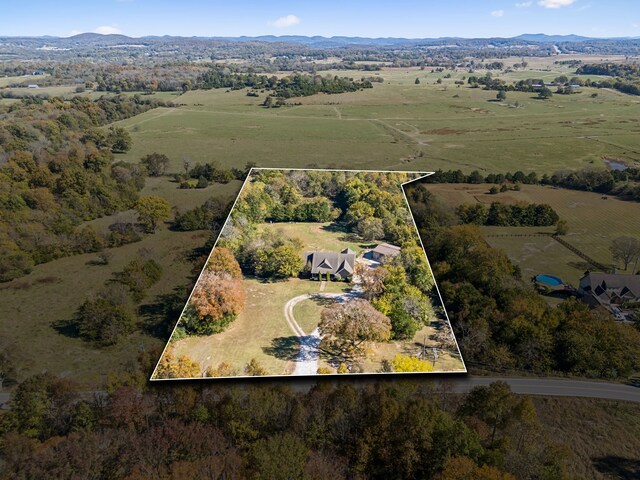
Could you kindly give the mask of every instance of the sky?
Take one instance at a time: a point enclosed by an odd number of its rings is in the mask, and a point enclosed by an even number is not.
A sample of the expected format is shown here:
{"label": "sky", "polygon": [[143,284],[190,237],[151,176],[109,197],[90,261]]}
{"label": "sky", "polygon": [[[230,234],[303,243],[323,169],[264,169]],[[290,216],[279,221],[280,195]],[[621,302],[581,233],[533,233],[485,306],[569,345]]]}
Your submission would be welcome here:
{"label": "sky", "polygon": [[272,1],[162,0],[30,0],[23,2],[12,0],[0,0],[0,36],[70,36],[82,32],[119,33],[134,37],[150,35],[213,36],[303,35],[426,38],[453,36],[470,38],[477,37],[510,37],[524,33],[575,34],[594,37],[640,37],[640,0],[471,0],[439,1],[427,0],[374,0]]}

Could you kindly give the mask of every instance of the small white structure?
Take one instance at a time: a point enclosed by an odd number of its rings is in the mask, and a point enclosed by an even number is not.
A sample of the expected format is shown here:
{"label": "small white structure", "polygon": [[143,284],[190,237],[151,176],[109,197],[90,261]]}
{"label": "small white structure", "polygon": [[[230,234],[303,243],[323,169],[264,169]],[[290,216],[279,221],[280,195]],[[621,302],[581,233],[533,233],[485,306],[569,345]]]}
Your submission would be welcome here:
{"label": "small white structure", "polygon": [[32,89],[37,89],[40,87],[36,84],[29,84],[27,88]]}

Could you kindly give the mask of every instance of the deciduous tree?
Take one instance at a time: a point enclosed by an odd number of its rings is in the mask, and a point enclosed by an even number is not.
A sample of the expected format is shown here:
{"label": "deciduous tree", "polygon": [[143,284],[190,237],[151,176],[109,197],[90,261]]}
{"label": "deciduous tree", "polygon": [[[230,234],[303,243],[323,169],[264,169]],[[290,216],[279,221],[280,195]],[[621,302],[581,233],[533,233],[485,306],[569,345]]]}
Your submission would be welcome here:
{"label": "deciduous tree", "polygon": [[345,357],[349,357],[361,354],[364,342],[389,340],[391,333],[391,323],[388,317],[372,307],[370,303],[362,298],[342,303],[337,303],[323,310],[321,314],[321,321],[318,328],[321,334],[326,338],[322,339],[333,349],[337,350],[338,354]]}
{"label": "deciduous tree", "polygon": [[155,196],[145,196],[139,198],[135,206],[138,216],[138,220],[148,231],[152,232],[156,230],[159,222],[168,218],[171,212],[171,207],[169,203],[161,197]]}
{"label": "deciduous tree", "polygon": [[624,270],[627,270],[629,264],[637,260],[640,256],[640,240],[634,237],[622,236],[613,240],[610,249],[614,260],[622,262],[624,266]]}

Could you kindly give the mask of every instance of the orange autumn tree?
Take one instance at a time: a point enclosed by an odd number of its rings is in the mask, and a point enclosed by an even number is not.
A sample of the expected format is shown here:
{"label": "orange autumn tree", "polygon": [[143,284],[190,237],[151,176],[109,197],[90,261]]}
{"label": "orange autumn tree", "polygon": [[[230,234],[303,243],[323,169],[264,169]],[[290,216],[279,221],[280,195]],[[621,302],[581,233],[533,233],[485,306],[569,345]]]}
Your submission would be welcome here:
{"label": "orange autumn tree", "polygon": [[220,332],[234,320],[244,307],[245,297],[240,266],[230,250],[216,246],[193,292],[182,323],[188,333],[203,334],[210,334]]}

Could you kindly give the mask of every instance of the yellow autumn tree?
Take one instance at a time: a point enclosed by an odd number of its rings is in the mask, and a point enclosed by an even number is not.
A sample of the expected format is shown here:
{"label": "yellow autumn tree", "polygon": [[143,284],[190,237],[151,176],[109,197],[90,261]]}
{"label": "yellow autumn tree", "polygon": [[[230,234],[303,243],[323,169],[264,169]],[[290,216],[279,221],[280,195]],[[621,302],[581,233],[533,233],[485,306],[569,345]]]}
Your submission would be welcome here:
{"label": "yellow autumn tree", "polygon": [[199,364],[186,355],[175,356],[172,348],[170,346],[165,352],[160,361],[154,376],[157,378],[169,379],[170,378],[197,378],[201,376],[201,368]]}
{"label": "yellow autumn tree", "polygon": [[394,372],[428,372],[433,371],[432,365],[429,361],[421,359],[417,357],[413,356],[406,356],[399,354],[397,354],[392,361],[392,367]]}

